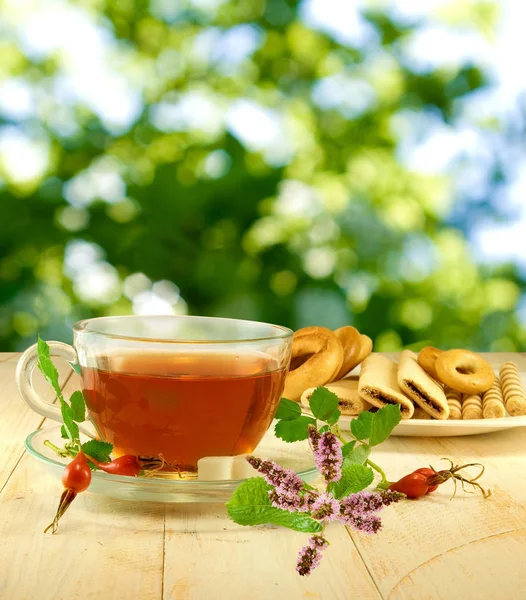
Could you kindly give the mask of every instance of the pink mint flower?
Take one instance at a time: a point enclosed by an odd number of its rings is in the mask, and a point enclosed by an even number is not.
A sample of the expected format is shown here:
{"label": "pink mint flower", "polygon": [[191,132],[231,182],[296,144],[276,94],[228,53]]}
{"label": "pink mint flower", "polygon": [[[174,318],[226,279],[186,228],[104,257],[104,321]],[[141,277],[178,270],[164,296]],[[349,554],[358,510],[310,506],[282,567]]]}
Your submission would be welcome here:
{"label": "pink mint flower", "polygon": [[351,515],[345,518],[340,519],[344,524],[349,525],[352,529],[370,534],[377,533],[382,527],[381,518],[374,514],[365,514],[363,515]]}
{"label": "pink mint flower", "polygon": [[377,492],[368,492],[364,491],[348,496],[341,501],[341,511],[343,515],[347,514],[371,512],[376,512],[382,509],[383,507],[388,506],[394,502],[398,502],[403,496],[402,494],[388,490]]}
{"label": "pink mint flower", "polygon": [[340,518],[340,513],[341,509],[340,502],[333,497],[331,493],[323,493],[318,495],[310,507],[311,517],[317,520],[324,521],[332,521]]}
{"label": "pink mint flower", "polygon": [[339,481],[341,477],[341,466],[343,460],[341,450],[342,445],[340,441],[333,433],[328,431],[320,434],[314,426],[309,426],[309,438],[315,459],[317,469],[324,478],[326,482],[332,482]]}
{"label": "pink mint flower", "polygon": [[252,467],[262,474],[267,482],[278,490],[284,493],[298,493],[303,490],[303,482],[299,476],[291,469],[285,469],[279,465],[272,461],[266,460],[262,460],[253,456],[248,456],[246,459]]}
{"label": "pink mint flower", "polygon": [[330,544],[322,535],[317,535],[309,538],[309,543],[300,550],[298,557],[296,569],[301,576],[309,575],[320,563],[322,558],[322,553],[320,552]]}
{"label": "pink mint flower", "polygon": [[275,488],[275,489],[269,491],[269,497],[273,506],[291,512],[301,512],[305,513],[311,511],[311,505],[314,500],[314,498],[306,494],[302,496],[296,493],[288,492],[284,492]]}
{"label": "pink mint flower", "polygon": [[379,492],[361,492],[348,496],[340,501],[340,514],[338,520],[356,530],[368,533],[376,533],[381,529],[382,525],[380,518],[375,513],[394,502],[398,502],[404,495],[387,490]]}

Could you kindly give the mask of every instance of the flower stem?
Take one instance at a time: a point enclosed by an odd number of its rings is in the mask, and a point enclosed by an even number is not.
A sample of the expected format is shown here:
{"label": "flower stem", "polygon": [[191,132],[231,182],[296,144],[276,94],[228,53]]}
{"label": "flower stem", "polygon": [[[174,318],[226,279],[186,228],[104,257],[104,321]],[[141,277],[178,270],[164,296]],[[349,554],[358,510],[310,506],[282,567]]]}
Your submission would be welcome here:
{"label": "flower stem", "polygon": [[330,426],[330,430],[344,445],[347,443],[343,436],[342,432],[338,424],[337,423],[335,424]]}
{"label": "flower stem", "polygon": [[366,460],[367,464],[381,476],[382,480],[379,485],[383,485],[387,483],[389,483],[386,476],[385,472],[381,469],[381,467],[369,459]]}
{"label": "flower stem", "polygon": [[74,456],[70,451],[66,449],[62,449],[58,447],[48,440],[44,440],[43,444],[52,450],[57,454],[62,457],[69,457]]}
{"label": "flower stem", "polygon": [[[387,489],[390,483],[387,479],[385,472],[381,468],[381,467],[369,459],[365,463],[378,473],[381,477],[381,482],[377,485],[383,489]],[[344,438],[341,429],[337,423],[330,426],[331,432],[343,443],[341,444],[346,444],[347,442]]]}

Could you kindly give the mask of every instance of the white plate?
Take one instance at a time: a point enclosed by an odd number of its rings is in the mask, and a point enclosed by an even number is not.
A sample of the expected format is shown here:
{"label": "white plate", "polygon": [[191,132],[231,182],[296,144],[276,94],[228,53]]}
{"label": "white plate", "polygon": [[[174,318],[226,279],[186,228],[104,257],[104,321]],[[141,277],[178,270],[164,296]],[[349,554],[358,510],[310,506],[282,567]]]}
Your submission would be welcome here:
{"label": "white plate", "polygon": [[[100,471],[93,471],[89,492],[124,500],[149,502],[190,503],[202,502],[211,503],[224,503],[229,499],[236,488],[243,480],[207,481],[189,479],[154,477],[150,478],[109,475]],[[307,441],[288,444],[274,437],[272,425],[253,454],[261,458],[273,460],[286,468],[294,469],[307,483],[313,481],[318,475]],[[60,457],[43,443],[47,439],[59,447],[64,443],[60,435],[60,425],[53,425],[30,433],[25,442],[25,447],[32,456],[41,461],[51,474],[60,479],[65,466],[70,460]],[[254,476],[258,475],[254,470]]]}
{"label": "white plate", "polygon": [[[402,420],[394,429],[392,435],[404,437],[445,437],[475,435],[505,430],[520,427],[526,427],[526,416],[511,417],[507,415],[503,418],[499,419],[448,420],[432,420],[414,419]],[[523,383],[526,388],[526,356],[516,353],[479,353],[493,368],[497,376],[500,365],[506,362],[513,362],[517,365]],[[352,417],[348,416],[342,416],[339,422],[344,433],[349,430]],[[384,353],[391,359],[398,361],[399,353]],[[359,375],[360,367],[357,367],[350,375]]]}
{"label": "white plate", "polygon": [[[414,419],[402,420],[394,429],[392,435],[404,437],[442,437],[463,436],[481,434],[499,431],[519,427],[526,427],[526,416],[510,417],[509,416],[499,419],[450,420],[430,420]],[[342,416],[339,422],[341,427],[344,431],[349,430],[351,421],[354,417],[346,416]]]}

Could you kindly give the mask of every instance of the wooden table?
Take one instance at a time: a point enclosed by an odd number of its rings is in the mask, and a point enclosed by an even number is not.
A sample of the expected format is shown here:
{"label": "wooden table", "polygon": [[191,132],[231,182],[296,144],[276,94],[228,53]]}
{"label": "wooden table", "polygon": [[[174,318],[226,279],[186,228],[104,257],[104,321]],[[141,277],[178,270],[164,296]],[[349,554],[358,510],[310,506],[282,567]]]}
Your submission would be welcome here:
{"label": "wooden table", "polygon": [[[483,483],[494,491],[490,500],[460,492],[451,500],[452,485],[446,484],[431,496],[415,501],[406,501],[383,510],[384,531],[373,537],[357,533],[335,524],[328,527],[327,534],[331,544],[320,567],[310,577],[302,578],[295,571],[296,554],[306,541],[306,534],[268,527],[246,528],[230,522],[222,505],[141,504],[109,499],[89,493],[81,494],[66,515],[56,536],[42,533],[54,514],[61,489],[60,482],[23,450],[24,437],[44,423],[42,418],[29,410],[18,395],[14,379],[17,354],[0,354],[0,600],[77,600],[240,599],[399,599],[526,599],[526,429],[454,438],[391,438],[373,455],[393,479],[422,465],[440,465],[444,455],[459,463],[479,461],[487,465]],[[60,372],[66,393],[78,388],[77,376],[64,364]],[[526,355],[487,355],[495,362],[512,359],[526,373]],[[41,381],[49,399],[53,396]]]}

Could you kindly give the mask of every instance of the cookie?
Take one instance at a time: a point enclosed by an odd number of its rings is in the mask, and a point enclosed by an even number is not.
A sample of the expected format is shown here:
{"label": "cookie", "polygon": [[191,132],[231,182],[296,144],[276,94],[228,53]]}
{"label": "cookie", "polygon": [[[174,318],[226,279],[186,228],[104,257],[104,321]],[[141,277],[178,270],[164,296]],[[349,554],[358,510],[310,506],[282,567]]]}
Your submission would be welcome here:
{"label": "cookie", "polygon": [[[326,384],[323,387],[338,395],[338,404],[340,412],[344,415],[354,416],[370,409],[371,405],[361,397],[358,391],[358,377],[353,376],[334,383]],[[300,402],[304,407],[309,407],[309,401],[312,394],[316,388],[309,388],[302,394]]]}
{"label": "cookie", "polygon": [[398,366],[395,362],[379,354],[373,353],[368,356],[362,364],[358,387],[359,394],[365,400],[374,406],[381,408],[385,406],[395,404],[400,406],[401,414],[403,419],[410,419],[414,412],[414,406],[410,399],[401,392],[397,379]]}
{"label": "cookie", "polygon": [[413,352],[409,350],[403,350],[400,356],[400,361],[397,374],[397,379],[400,389],[412,400],[435,419],[446,420],[449,416],[449,406],[443,389],[420,365],[417,361],[417,355]]}
{"label": "cookie", "polygon": [[517,367],[513,362],[502,363],[500,370],[500,377],[505,407],[510,416],[519,416],[526,415],[526,393]]}
{"label": "cookie", "polygon": [[481,395],[473,394],[470,395],[464,395],[462,403],[462,419],[466,420],[477,419],[483,419],[482,400]]}
{"label": "cookie", "polygon": [[462,419],[462,394],[451,388],[446,387],[444,391],[449,408],[449,420],[458,420]]}
{"label": "cookie", "polygon": [[505,409],[503,393],[501,387],[500,380],[497,378],[491,388],[483,394],[482,399],[483,419],[494,418],[501,418],[505,417],[506,411]]}
{"label": "cookie", "polygon": [[432,420],[432,416],[422,408],[419,406],[415,406],[415,407],[412,419],[427,420]]}

